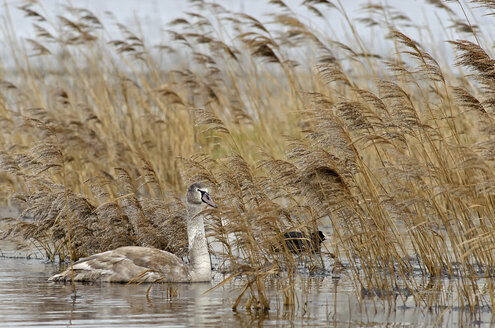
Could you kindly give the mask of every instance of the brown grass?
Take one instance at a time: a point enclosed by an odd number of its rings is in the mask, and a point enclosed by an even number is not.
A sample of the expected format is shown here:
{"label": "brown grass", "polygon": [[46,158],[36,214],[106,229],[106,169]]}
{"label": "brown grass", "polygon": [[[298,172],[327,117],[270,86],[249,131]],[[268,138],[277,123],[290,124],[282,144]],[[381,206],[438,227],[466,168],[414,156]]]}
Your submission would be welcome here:
{"label": "brown grass", "polygon": [[[326,265],[325,273],[348,270],[361,297],[377,297],[392,305],[411,296],[417,305],[431,307],[460,304],[474,311],[487,304],[493,307],[493,286],[479,287],[493,275],[495,235],[494,143],[495,63],[480,26],[454,14],[449,5],[433,1],[454,20],[446,32],[457,29],[466,39],[450,40],[448,49],[458,57],[454,68],[404,32],[413,22],[406,16],[383,6],[367,6],[367,24],[379,27],[392,46],[385,56],[373,53],[351,23],[341,2],[307,1],[303,3],[317,18],[337,9],[349,23],[350,36],[346,44],[309,25],[281,1],[272,1],[279,11],[271,24],[201,1],[194,1],[194,10],[168,25],[171,42],[152,49],[144,38],[120,24],[121,35],[108,37],[100,20],[87,10],[72,8],[52,21],[40,14],[37,5],[27,4],[21,8],[32,19],[37,35],[28,41],[32,46],[25,52],[10,27],[5,30],[16,65],[0,68],[0,104],[2,185],[8,190],[9,201],[24,210],[22,217],[33,217],[32,223],[21,219],[14,232],[44,248],[48,258],[65,260],[71,253],[75,258],[125,245],[149,245],[185,256],[187,249],[181,196],[186,185],[194,181],[208,182],[219,208],[211,211],[208,229],[212,243],[221,245],[219,270],[233,277],[242,274],[247,282],[234,305],[266,309],[270,307],[266,284],[277,276],[284,305],[297,304],[294,280],[301,265],[314,272]],[[309,233],[324,225],[332,225],[323,254],[308,253],[297,258],[286,249],[280,251],[285,231],[298,230]],[[456,301],[437,278],[452,277]],[[490,1],[471,1],[492,10]],[[68,238],[65,214],[70,221],[70,244]],[[336,255],[335,263],[329,261],[329,252]],[[161,55],[171,59],[164,65]]]}

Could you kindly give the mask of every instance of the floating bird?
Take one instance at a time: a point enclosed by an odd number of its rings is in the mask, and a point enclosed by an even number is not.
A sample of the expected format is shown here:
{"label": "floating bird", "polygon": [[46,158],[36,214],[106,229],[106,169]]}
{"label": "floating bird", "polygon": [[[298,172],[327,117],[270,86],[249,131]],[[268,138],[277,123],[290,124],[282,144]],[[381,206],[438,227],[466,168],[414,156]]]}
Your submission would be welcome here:
{"label": "floating bird", "polygon": [[[186,195],[187,218],[186,218],[189,249],[190,265],[186,264],[174,254],[151,247],[131,246],[123,247],[100,253],[81,259],[73,264],[74,281],[95,281],[124,283],[132,281],[147,282],[203,282],[210,281],[212,277],[210,260],[204,226],[204,218],[201,212],[205,204],[216,208],[216,205],[209,195],[207,187],[200,183],[194,183],[188,189]],[[50,281],[71,281],[72,273],[70,268],[49,278]]]}
{"label": "floating bird", "polygon": [[291,231],[284,233],[284,241],[286,246],[290,252],[295,253],[299,253],[307,251],[314,253],[319,253],[321,249],[321,244],[326,238],[322,231],[318,230],[319,231],[311,233],[309,237],[301,232],[297,231]]}

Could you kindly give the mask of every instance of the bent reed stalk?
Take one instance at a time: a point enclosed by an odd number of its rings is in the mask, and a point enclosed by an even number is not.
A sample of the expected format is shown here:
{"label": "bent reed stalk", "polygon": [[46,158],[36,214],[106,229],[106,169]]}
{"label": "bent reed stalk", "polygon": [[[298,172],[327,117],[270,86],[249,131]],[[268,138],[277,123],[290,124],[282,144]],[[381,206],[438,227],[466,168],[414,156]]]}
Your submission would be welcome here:
{"label": "bent reed stalk", "polygon": [[[182,256],[187,253],[185,207],[180,195],[183,187],[193,181],[203,181],[216,191],[218,208],[210,210],[207,231],[220,271],[228,275],[221,285],[241,274],[248,279],[233,307],[237,308],[244,298],[246,307],[270,309],[269,283],[276,277],[284,304],[293,306],[310,295],[307,287],[300,298],[295,289],[297,273],[305,270],[322,275],[350,274],[358,296],[377,298],[390,306],[412,299],[415,305],[441,309],[458,303],[472,311],[494,305],[492,283],[495,237],[494,117],[495,75],[488,31],[455,14],[454,4],[435,3],[454,23],[443,32],[456,35],[445,49],[449,57],[437,51],[444,40],[415,40],[407,34],[414,22],[396,9],[379,5],[364,6],[367,22],[390,50],[379,54],[353,24],[341,2],[306,1],[301,5],[324,24],[330,14],[340,14],[349,25],[344,41],[314,26],[281,1],[271,1],[275,12],[269,25],[247,14],[232,12],[215,3],[193,1],[189,12],[166,25],[171,42],[155,46],[124,24],[118,24],[120,35],[110,35],[101,20],[86,9],[70,8],[58,18],[45,17],[40,4],[27,3],[19,8],[32,20],[35,33],[25,51],[10,22],[1,28],[15,63],[0,68],[1,179],[3,199],[24,210],[10,234],[32,240],[51,260],[82,257],[126,245],[152,246]],[[284,247],[284,233],[297,230],[309,235],[325,226],[327,237],[321,253],[309,252],[296,256]],[[489,13],[491,2],[471,1]],[[456,67],[444,59],[456,57]],[[71,223],[61,221],[62,213]],[[443,278],[452,278],[447,287]]]}

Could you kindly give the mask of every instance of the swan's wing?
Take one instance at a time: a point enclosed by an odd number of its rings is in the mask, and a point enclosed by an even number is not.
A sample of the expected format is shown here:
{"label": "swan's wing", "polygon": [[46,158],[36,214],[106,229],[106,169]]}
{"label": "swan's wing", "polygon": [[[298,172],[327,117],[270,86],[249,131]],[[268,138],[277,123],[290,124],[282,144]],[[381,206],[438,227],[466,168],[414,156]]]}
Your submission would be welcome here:
{"label": "swan's wing", "polygon": [[[142,282],[153,282],[157,281],[170,282],[187,282],[191,281],[191,276],[188,267],[178,258],[173,254],[152,248],[131,246],[118,248],[114,250],[96,254],[78,261],[73,265],[74,273],[74,279],[77,281],[95,281],[118,282],[127,282],[131,281]],[[70,281],[72,274],[70,268],[65,271],[50,278],[49,280],[56,281]]]}
{"label": "swan's wing", "polygon": [[141,268],[145,268],[150,272],[156,273],[145,281],[150,282],[157,280],[157,279],[164,282],[190,282],[191,280],[190,267],[188,266],[180,259],[175,255],[171,253],[153,248],[141,247],[135,247],[132,246],[128,247],[122,247],[117,250],[135,265]]}

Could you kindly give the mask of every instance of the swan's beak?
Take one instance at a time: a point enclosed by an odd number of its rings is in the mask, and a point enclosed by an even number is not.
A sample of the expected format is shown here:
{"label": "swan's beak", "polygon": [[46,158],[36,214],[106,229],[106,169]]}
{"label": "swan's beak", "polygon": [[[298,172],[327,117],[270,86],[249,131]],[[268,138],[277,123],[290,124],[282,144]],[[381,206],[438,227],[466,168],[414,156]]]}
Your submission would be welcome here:
{"label": "swan's beak", "polygon": [[216,208],[217,206],[213,200],[212,200],[207,192],[202,192],[202,195],[201,200],[205,203],[211,206]]}

